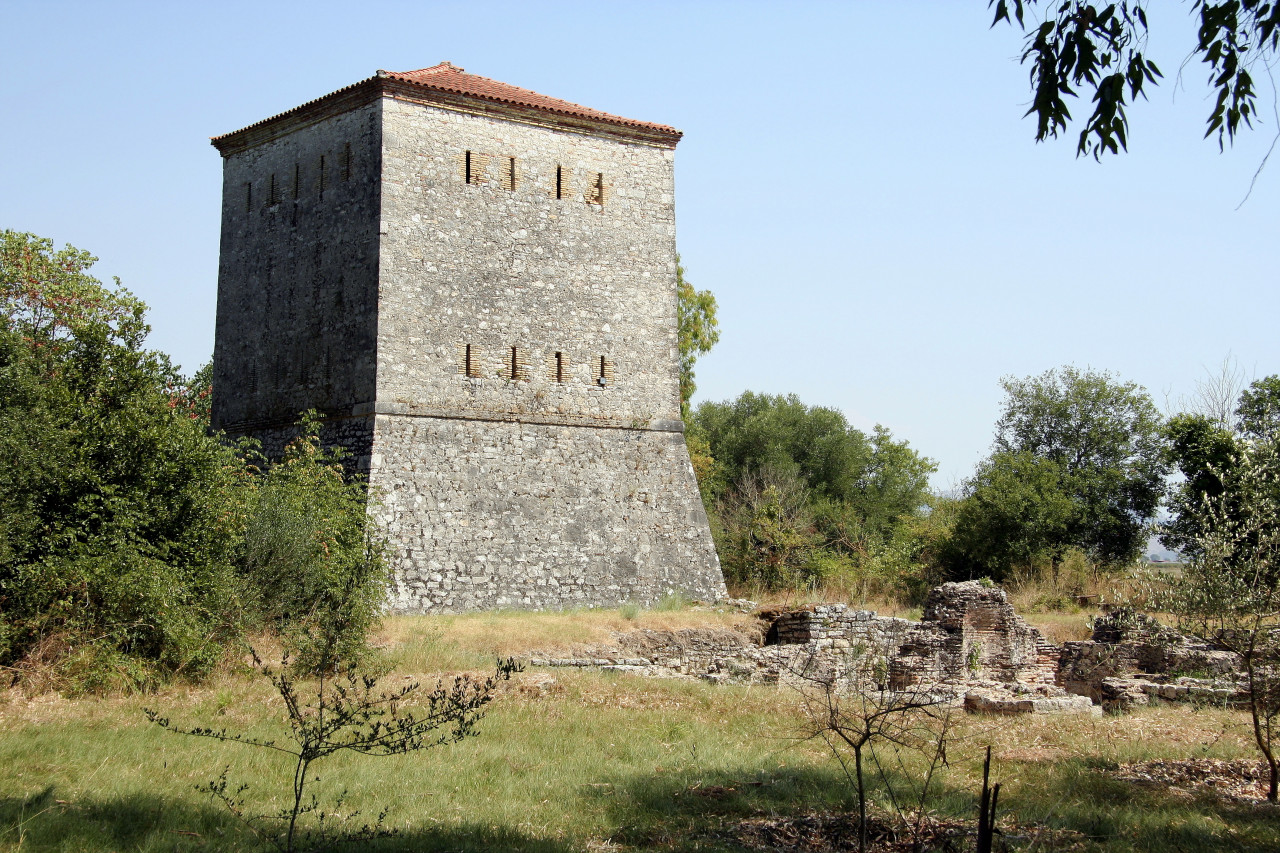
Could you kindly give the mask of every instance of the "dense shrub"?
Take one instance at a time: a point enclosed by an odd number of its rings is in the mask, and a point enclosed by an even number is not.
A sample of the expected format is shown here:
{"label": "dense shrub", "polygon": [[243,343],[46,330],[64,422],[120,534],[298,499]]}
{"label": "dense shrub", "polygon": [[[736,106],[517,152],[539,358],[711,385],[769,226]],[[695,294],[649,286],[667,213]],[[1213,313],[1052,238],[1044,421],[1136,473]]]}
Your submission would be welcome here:
{"label": "dense shrub", "polygon": [[95,258],[71,247],[56,252],[47,239],[0,231],[0,460],[0,627],[0,664],[21,670],[48,663],[70,688],[97,689],[115,682],[141,687],[174,674],[200,675],[221,657],[226,643],[255,621],[281,629],[305,651],[309,627],[322,625],[332,632],[343,655],[357,651],[387,588],[377,549],[366,543],[362,487],[343,478],[336,456],[321,449],[309,428],[279,465],[248,464],[242,449],[229,446],[207,432],[208,388],[179,376],[164,355],[143,349],[145,306],[118,286],[107,287],[86,273]]}
{"label": "dense shrub", "polygon": [[898,593],[915,586],[916,567],[907,564],[906,528],[921,516],[928,499],[927,480],[935,465],[880,426],[869,436],[850,426],[838,410],[806,406],[795,398],[746,393],[731,402],[701,404],[691,418],[691,450],[727,580],[736,585],[758,590],[830,587],[857,596]]}
{"label": "dense shrub", "polygon": [[365,649],[366,638],[385,600],[388,576],[379,546],[368,536],[364,483],[345,476],[342,450],[321,447],[318,422],[311,413],[304,418],[300,435],[287,447],[284,458],[251,483],[243,545],[239,560],[246,596],[257,621],[282,633],[303,664],[314,668],[329,660],[358,658]]}

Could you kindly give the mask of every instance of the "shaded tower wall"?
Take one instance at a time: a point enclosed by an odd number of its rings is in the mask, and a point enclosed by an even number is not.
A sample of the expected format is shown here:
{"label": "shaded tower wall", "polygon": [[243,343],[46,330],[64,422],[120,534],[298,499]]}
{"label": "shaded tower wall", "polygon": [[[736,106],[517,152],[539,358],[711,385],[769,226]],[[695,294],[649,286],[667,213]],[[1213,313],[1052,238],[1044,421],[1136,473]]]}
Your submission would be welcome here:
{"label": "shaded tower wall", "polygon": [[278,454],[300,412],[314,408],[330,419],[325,438],[346,445],[356,456],[357,467],[366,471],[373,420],[364,413],[352,420],[351,415],[376,397],[376,351],[381,130],[380,105],[376,100],[321,120],[267,127],[225,152],[218,304],[215,341],[213,422],[216,429],[260,438],[269,453]]}

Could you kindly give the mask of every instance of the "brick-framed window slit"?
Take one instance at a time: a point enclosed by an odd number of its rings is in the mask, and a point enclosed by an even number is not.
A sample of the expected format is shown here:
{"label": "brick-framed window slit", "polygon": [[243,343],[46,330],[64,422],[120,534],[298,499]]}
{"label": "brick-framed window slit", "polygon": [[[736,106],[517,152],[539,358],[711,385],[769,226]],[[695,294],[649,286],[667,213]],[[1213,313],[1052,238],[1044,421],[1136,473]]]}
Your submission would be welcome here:
{"label": "brick-framed window slit", "polygon": [[247,214],[252,212],[252,183],[247,181],[244,185],[245,191],[245,213]]}
{"label": "brick-framed window slit", "polygon": [[302,180],[300,163],[295,162],[293,173],[293,181],[292,198],[295,200],[299,199],[301,190],[301,184]]}
{"label": "brick-framed window slit", "polygon": [[567,359],[562,351],[556,351],[550,360],[548,373],[550,379],[558,383],[563,383],[567,380],[568,370],[568,363]]}
{"label": "brick-framed window slit", "polygon": [[459,372],[466,378],[480,378],[482,374],[481,360],[479,348],[471,344],[464,344],[459,346]]}
{"label": "brick-framed window slit", "polygon": [[503,188],[509,191],[515,191],[517,184],[517,163],[515,157],[508,157],[503,165],[501,180]]}
{"label": "brick-framed window slit", "polygon": [[566,176],[562,166],[557,164],[555,178],[555,199],[563,199],[568,191]]}
{"label": "brick-framed window slit", "polygon": [[341,180],[346,181],[351,178],[352,170],[352,148],[350,142],[345,142],[343,148],[340,163]]}
{"label": "brick-framed window slit", "polygon": [[271,173],[269,177],[268,188],[267,207],[275,206],[279,201],[276,178],[275,173]]}
{"label": "brick-framed window slit", "polygon": [[318,188],[319,197],[322,201],[326,187],[326,156],[322,154],[319,157],[317,186]]}
{"label": "brick-framed window slit", "polygon": [[511,381],[528,380],[529,376],[526,351],[517,346],[510,346],[506,354],[505,372]]}
{"label": "brick-framed window slit", "polygon": [[590,204],[603,205],[605,200],[605,183],[603,173],[596,173],[588,192],[586,201]]}
{"label": "brick-framed window slit", "polygon": [[614,363],[604,355],[598,357],[594,366],[596,375],[595,380],[596,384],[602,387],[608,385],[614,384],[615,380],[615,374]]}
{"label": "brick-framed window slit", "polygon": [[472,150],[465,150],[460,163],[460,170],[466,184],[471,185],[484,184],[488,182],[488,169],[491,156]]}

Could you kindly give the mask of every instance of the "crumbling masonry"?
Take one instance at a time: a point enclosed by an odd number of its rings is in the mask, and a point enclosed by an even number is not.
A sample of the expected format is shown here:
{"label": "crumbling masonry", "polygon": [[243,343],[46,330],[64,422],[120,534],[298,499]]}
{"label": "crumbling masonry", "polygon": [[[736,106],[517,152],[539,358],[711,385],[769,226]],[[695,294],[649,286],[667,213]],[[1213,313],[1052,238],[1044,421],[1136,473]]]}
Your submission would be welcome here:
{"label": "crumbling masonry", "polygon": [[924,690],[978,713],[1100,713],[1104,710],[1124,710],[1153,700],[1235,704],[1243,699],[1238,657],[1160,627],[1153,620],[1123,611],[1095,619],[1093,640],[1053,645],[1015,613],[1001,588],[974,581],[944,584],[930,591],[920,623],[835,604],[824,604],[793,610],[759,612],[756,630],[637,631],[619,635],[610,648],[591,649],[574,656],[534,656],[531,664],[558,667],[598,667],[615,671],[671,677],[695,677],[723,683],[803,684],[815,671],[839,674],[851,657],[871,655],[884,660],[885,689],[900,691]]}
{"label": "crumbling masonry", "polygon": [[279,453],[301,411],[316,408],[325,418],[324,440],[346,447],[369,480],[373,513],[390,550],[396,578],[391,608],[403,611],[650,604],[673,592],[709,602],[724,597],[725,589],[685,445],[679,409],[673,155],[681,134],[670,127],[625,119],[494,81],[444,63],[417,72],[385,72],[213,141],[225,160],[214,376],[214,425],[232,434],[258,437],[270,453]]}

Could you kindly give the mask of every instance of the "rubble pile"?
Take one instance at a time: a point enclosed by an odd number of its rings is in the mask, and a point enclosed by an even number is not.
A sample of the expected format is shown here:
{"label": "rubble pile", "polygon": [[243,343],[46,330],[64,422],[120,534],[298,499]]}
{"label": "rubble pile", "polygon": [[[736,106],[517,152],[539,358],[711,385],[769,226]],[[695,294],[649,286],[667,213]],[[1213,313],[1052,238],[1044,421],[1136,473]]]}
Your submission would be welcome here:
{"label": "rubble pile", "polygon": [[1059,658],[1058,681],[1066,690],[1090,698],[1107,710],[1125,710],[1158,699],[1163,701],[1237,704],[1247,699],[1238,655],[1184,635],[1161,625],[1149,616],[1123,608],[1095,619],[1091,640],[1064,642]]}
{"label": "rubble pile", "polygon": [[930,591],[919,623],[835,604],[819,604],[795,609],[758,611],[755,629],[637,630],[616,635],[613,645],[584,651],[573,657],[533,656],[533,666],[593,668],[661,677],[695,677],[719,683],[793,684],[829,680],[846,690],[864,687],[870,671],[872,687],[893,691],[926,690],[977,713],[1098,713],[1148,704],[1152,701],[1240,704],[1247,698],[1237,655],[1168,629],[1149,617],[1121,609],[1094,620],[1092,639],[1054,645],[1016,614],[1003,589],[981,581],[942,584]]}

